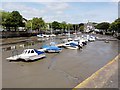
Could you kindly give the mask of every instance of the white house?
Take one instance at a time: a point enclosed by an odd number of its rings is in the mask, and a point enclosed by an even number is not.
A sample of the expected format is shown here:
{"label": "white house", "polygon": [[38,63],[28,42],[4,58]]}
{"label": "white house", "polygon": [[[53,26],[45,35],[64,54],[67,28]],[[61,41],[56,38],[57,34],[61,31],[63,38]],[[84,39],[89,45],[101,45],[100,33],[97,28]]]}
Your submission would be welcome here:
{"label": "white house", "polygon": [[95,29],[94,25],[90,22],[88,20],[88,23],[85,23],[84,26],[84,32],[89,32]]}

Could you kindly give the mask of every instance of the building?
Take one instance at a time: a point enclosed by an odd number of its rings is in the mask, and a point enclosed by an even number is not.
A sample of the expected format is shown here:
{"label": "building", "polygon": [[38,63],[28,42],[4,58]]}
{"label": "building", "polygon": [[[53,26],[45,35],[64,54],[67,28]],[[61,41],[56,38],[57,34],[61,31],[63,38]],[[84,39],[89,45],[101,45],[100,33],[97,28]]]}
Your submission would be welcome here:
{"label": "building", "polygon": [[88,21],[88,23],[85,23],[84,26],[84,32],[89,32],[95,30],[95,28],[93,24],[91,24],[93,23]]}

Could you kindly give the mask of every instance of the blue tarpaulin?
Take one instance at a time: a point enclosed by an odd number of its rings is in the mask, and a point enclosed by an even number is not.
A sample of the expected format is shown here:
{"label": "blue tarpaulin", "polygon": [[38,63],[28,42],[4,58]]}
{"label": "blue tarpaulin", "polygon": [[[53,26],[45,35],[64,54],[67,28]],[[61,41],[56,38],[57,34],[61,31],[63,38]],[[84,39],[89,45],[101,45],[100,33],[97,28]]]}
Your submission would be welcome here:
{"label": "blue tarpaulin", "polygon": [[42,48],[46,48],[46,50],[60,50],[62,49],[56,46],[45,45],[43,46],[42,47]]}
{"label": "blue tarpaulin", "polygon": [[48,46],[50,47],[46,50],[60,50],[62,49],[56,46]]}
{"label": "blue tarpaulin", "polygon": [[44,53],[44,52],[36,50],[36,49],[33,50],[39,55]]}
{"label": "blue tarpaulin", "polygon": [[73,47],[77,46],[79,45],[75,43],[71,43],[69,44]]}

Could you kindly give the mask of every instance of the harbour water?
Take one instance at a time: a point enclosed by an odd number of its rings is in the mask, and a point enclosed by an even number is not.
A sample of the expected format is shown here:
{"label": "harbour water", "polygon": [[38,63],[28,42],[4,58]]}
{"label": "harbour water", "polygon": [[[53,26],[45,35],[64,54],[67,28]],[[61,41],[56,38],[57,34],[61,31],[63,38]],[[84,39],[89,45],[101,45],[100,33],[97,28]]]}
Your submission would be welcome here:
{"label": "harbour water", "polygon": [[[64,50],[60,53],[46,53],[46,58],[33,62],[8,62],[6,59],[6,58],[11,56],[13,51],[17,50],[19,55],[25,48],[33,48],[37,49],[39,48],[45,43],[49,42],[49,40],[46,42],[42,42],[44,43],[39,42],[35,43],[36,42],[31,42],[34,44],[29,44],[24,47],[22,47],[10,50],[2,50],[2,87],[5,88],[72,88],[76,86],[76,85],[84,80],[102,67],[110,61],[117,55],[118,55],[118,42],[117,40],[113,41],[109,41],[109,43],[105,43],[104,41],[100,41],[90,42],[80,50],[78,50],[62,49]],[[2,48],[5,48],[11,46],[19,46],[21,43],[19,43],[15,44],[2,46]],[[105,38],[111,38],[108,36],[101,36]],[[60,39],[56,39],[59,43]],[[100,36],[98,35],[98,37],[102,37]],[[23,44],[25,44],[26,43],[22,43]]]}

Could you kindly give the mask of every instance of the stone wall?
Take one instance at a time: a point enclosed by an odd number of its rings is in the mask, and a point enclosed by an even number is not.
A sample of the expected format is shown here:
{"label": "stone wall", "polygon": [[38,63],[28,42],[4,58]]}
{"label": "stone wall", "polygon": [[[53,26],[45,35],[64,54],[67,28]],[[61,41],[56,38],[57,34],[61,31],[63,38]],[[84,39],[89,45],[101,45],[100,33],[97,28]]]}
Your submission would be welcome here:
{"label": "stone wall", "polygon": [[27,37],[37,35],[39,33],[33,32],[35,33],[23,31],[0,31],[0,38],[4,38],[17,37]]}

